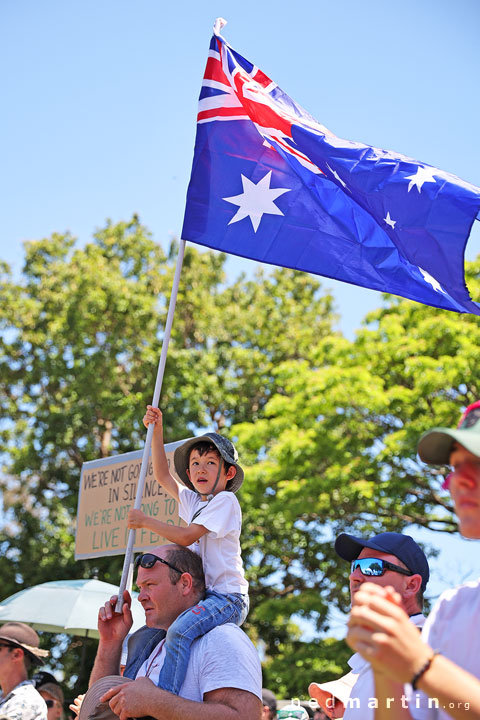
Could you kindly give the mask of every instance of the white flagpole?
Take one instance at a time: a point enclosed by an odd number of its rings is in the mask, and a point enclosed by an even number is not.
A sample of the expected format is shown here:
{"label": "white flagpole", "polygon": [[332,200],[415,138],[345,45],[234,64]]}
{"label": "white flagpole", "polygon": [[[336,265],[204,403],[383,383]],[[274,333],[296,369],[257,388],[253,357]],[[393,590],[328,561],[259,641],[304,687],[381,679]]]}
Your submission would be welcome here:
{"label": "white flagpole", "polygon": [[[152,402],[153,407],[158,407],[171,331],[185,249],[186,241],[181,238],[167,316],[164,336]],[[130,567],[133,560],[133,547],[135,540],[135,530],[131,529],[129,531],[126,552],[115,612],[122,612],[124,590],[126,589]],[[150,424],[148,428],[143,452],[142,461],[134,505],[134,509],[140,509],[151,446],[154,425]]]}

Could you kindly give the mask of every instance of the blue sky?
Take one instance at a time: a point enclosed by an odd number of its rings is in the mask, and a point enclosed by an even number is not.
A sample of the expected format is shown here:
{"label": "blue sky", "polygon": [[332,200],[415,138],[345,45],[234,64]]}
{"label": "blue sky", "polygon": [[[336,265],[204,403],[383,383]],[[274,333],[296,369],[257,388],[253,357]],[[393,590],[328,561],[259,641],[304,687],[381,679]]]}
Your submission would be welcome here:
{"label": "blue sky", "polygon": [[[243,55],[253,61],[321,122],[339,136],[398,151],[457,175],[480,186],[478,62],[480,53],[477,33],[480,11],[478,0],[380,0],[329,2],[322,0],[303,0],[297,13],[270,0],[237,2],[208,0],[167,3],[156,0],[42,0],[4,0],[0,5],[0,60],[5,71],[2,85],[0,203],[0,257],[21,266],[21,241],[68,229],[85,242],[107,217],[117,221],[137,213],[161,244],[180,232],[194,144],[196,107],[213,21],[219,14],[229,21],[222,34]],[[325,279],[325,286],[333,288],[342,317],[341,328],[351,337],[367,311],[381,304],[379,293]],[[231,257],[228,265],[230,276],[253,269],[253,262]],[[480,249],[480,226],[477,221],[466,255],[473,258]]]}
{"label": "blue sky", "polygon": [[[110,217],[113,221],[128,219],[135,211],[162,245],[180,232],[194,144],[196,107],[213,21],[220,15],[229,21],[222,34],[242,54],[254,62],[310,113],[339,136],[399,152],[458,175],[463,179],[480,186],[480,152],[478,140],[480,97],[478,90],[480,5],[477,0],[336,0],[305,0],[297,4],[279,4],[270,0],[162,2],[158,0],[3,0],[0,4],[0,63],[3,68],[0,173],[0,257],[20,269],[23,255],[22,242],[69,230],[83,242]],[[341,316],[341,329],[351,338],[367,312],[381,304],[380,294],[325,279],[324,285],[333,290]],[[229,277],[255,269],[252,262],[232,257],[228,262]],[[463,568],[474,564],[472,545],[462,542],[450,557],[460,556]],[[476,223],[466,254],[471,259],[480,251],[480,223]],[[447,585],[466,574],[463,570],[448,574]]]}

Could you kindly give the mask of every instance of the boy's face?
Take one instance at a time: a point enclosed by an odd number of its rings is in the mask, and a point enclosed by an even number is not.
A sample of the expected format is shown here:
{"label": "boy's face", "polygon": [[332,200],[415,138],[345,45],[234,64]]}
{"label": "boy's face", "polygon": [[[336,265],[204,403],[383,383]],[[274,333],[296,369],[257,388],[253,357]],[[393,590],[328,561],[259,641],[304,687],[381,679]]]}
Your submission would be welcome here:
{"label": "boy's face", "polygon": [[[190,453],[189,464],[189,468],[187,474],[195,489],[200,495],[206,497],[212,493],[215,495],[224,490],[228,482],[236,473],[236,468],[232,465],[226,473],[222,458],[214,451],[209,451],[202,456],[194,447]],[[220,468],[219,482],[215,485]]]}
{"label": "boy's face", "polygon": [[450,464],[454,469],[449,478],[449,488],[459,522],[460,532],[464,537],[480,539],[480,458],[458,443],[453,443],[450,455]]}

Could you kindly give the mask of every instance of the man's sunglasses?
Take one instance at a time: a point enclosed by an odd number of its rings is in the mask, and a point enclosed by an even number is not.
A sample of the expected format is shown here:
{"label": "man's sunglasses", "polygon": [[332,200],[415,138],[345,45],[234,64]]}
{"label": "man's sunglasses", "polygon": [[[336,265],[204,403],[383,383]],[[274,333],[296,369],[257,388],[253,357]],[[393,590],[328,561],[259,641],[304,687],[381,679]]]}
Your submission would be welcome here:
{"label": "man's sunglasses", "polygon": [[11,644],[3,643],[0,642],[0,648],[5,647],[3,648],[8,648],[12,649],[17,646]]}
{"label": "man's sunglasses", "polygon": [[167,566],[177,572],[181,575],[183,572],[167,561],[151,553],[145,553],[136,557],[134,568],[136,571],[140,567],[145,569],[149,569],[153,567],[157,561]]}
{"label": "man's sunglasses", "polygon": [[369,577],[378,577],[383,575],[387,570],[391,570],[395,572],[409,576],[415,574],[411,571],[401,567],[383,559],[377,558],[368,558],[364,558],[353,560],[351,566],[351,570],[352,574],[358,567],[363,575]]}
{"label": "man's sunglasses", "polygon": [[46,699],[45,702],[48,709],[49,709],[54,707],[57,702],[60,706],[60,704],[58,701],[49,699]]}

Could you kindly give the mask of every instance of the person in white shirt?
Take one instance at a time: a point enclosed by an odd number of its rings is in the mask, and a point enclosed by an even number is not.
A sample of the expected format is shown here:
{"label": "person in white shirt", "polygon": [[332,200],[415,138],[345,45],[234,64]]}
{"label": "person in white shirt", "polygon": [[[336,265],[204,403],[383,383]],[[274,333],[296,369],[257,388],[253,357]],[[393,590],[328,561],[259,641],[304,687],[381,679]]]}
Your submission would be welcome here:
{"label": "person in white shirt", "polygon": [[[401,605],[398,593],[391,587],[380,588],[368,583],[357,593],[349,622],[348,643],[372,664],[379,703],[375,720],[408,720],[442,720],[448,718],[480,718],[480,643],[478,639],[478,628],[480,621],[480,580],[445,592],[434,607],[423,629],[421,637],[412,631]],[[456,429],[437,427],[423,435],[418,446],[418,454],[423,461],[435,465],[449,465],[452,470],[443,486],[449,489],[458,519],[460,532],[465,538],[480,539],[480,400],[466,408]]]}
{"label": "person in white shirt", "polygon": [[261,720],[261,666],[257,652],[245,633],[237,625],[227,624],[216,627],[193,642],[185,678],[178,696],[157,687],[158,679],[165,657],[165,634],[179,615],[191,608],[200,607],[205,590],[205,584],[200,557],[187,548],[175,545],[157,547],[150,553],[145,553],[138,558],[137,584],[140,589],[139,600],[145,611],[146,625],[129,637],[127,662],[123,677],[111,677],[119,674],[122,644],[132,626],[131,597],[125,590],[122,613],[114,612],[118,596],[113,596],[99,611],[98,625],[100,640],[90,680],[90,688],[83,700],[80,710],[80,720],[99,717],[125,720],[132,717],[149,717],[158,720],[177,720],[181,718],[194,718],[198,720]]}
{"label": "person in white shirt", "polygon": [[184,484],[180,485],[170,472],[164,448],[161,410],[148,405],[143,421],[146,426],[154,422],[152,446],[153,467],[156,480],[179,504],[179,516],[188,523],[187,527],[173,526],[146,515],[140,510],[130,510],[127,524],[131,528],[146,528],[175,543],[189,547],[201,556],[208,590],[201,604],[179,616],[169,629],[166,638],[166,657],[157,684],[167,691],[178,694],[186,673],[191,644],[195,639],[219,625],[232,622],[241,626],[249,610],[248,583],[244,575],[240,544],[241,510],[235,495],[243,481],[244,473],[238,462],[238,455],[231,441],[216,433],[210,433],[188,440],[176,449],[174,455],[175,470]]}
{"label": "person in white shirt", "polygon": [[[402,606],[413,624],[420,629],[426,620],[423,614],[423,597],[429,578],[429,568],[427,559],[422,549],[410,536],[394,532],[386,532],[366,539],[343,533],[336,539],[335,550],[342,559],[351,562],[350,591],[352,601],[365,582],[369,581],[380,586],[394,586],[401,598]],[[344,720],[373,720],[374,715],[375,695],[373,672],[369,662],[356,653],[347,661],[352,671],[338,680],[323,684],[311,683],[309,687],[310,694],[332,718],[344,718]],[[334,691],[338,687],[339,691],[337,696]]]}

